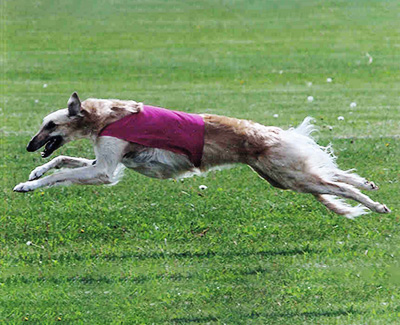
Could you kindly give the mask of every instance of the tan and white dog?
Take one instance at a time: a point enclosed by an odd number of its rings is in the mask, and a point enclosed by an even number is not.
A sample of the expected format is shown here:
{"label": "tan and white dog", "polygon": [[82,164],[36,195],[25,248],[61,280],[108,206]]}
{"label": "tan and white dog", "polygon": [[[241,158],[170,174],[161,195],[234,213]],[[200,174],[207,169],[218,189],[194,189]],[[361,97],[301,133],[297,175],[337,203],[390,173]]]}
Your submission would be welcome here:
{"label": "tan and white dog", "polygon": [[[31,152],[45,146],[42,156],[48,158],[56,149],[72,140],[83,138],[91,139],[94,144],[95,160],[62,156],[58,156],[49,162],[34,169],[29,176],[29,181],[16,185],[13,191],[26,192],[47,186],[78,184],[109,184],[118,181],[118,171],[124,166],[150,177],[161,178],[178,178],[204,172],[218,166],[239,163],[248,165],[264,179],[277,188],[312,194],[317,200],[336,213],[351,218],[367,213],[368,209],[380,213],[391,213],[386,206],[372,200],[357,189],[370,190],[379,189],[374,184],[352,172],[340,170],[335,163],[335,158],[330,147],[320,147],[309,135],[315,130],[308,117],[300,126],[294,129],[284,130],[277,127],[266,126],[250,121],[208,114],[200,114],[204,121],[204,145],[200,168],[196,168],[186,156],[162,149],[148,147],[109,136],[99,136],[99,132],[107,125],[128,115],[140,112],[144,105],[133,101],[97,99],[88,99],[81,103],[76,92],[68,100],[68,108],[55,111],[44,118],[41,128],[28,144],[27,150]],[[46,177],[40,178],[49,170],[62,167],[72,167]],[[363,205],[351,206],[338,197],[355,200]]]}

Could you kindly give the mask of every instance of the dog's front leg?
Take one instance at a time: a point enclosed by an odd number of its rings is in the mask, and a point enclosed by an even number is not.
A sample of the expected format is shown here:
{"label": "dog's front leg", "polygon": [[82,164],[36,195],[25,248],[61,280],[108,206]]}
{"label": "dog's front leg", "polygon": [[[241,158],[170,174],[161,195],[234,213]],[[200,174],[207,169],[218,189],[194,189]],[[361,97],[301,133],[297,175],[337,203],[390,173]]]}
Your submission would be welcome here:
{"label": "dog's front leg", "polygon": [[35,180],[39,178],[45,174],[45,173],[54,168],[70,167],[72,168],[90,166],[96,161],[82,158],[78,158],[65,156],[59,156],[44,164],[37,167],[30,173],[29,178],[30,181]]}
{"label": "dog's front leg", "polygon": [[128,143],[122,140],[110,137],[99,137],[95,145],[96,159],[96,164],[78,168],[65,170],[55,174],[39,179],[18,184],[14,189],[14,191],[21,192],[26,192],[34,190],[41,187],[76,184],[109,184],[115,182],[114,175],[116,170],[121,162],[124,150]]}
{"label": "dog's front leg", "polygon": [[96,165],[93,166],[83,167],[71,170],[67,170],[39,179],[18,184],[14,189],[14,191],[19,192],[25,192],[32,191],[38,188],[43,187],[47,187],[59,185],[82,184],[88,184],[92,185],[97,184],[107,184],[112,183],[113,175],[109,173],[106,169],[100,168]]}

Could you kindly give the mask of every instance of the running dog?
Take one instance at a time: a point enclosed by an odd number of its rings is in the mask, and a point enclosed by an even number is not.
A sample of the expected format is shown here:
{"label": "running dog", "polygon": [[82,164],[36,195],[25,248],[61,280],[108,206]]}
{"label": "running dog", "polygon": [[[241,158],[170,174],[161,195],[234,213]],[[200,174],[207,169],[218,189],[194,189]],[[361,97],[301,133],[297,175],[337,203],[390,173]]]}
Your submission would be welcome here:
{"label": "running dog", "polygon": [[[15,186],[14,192],[27,192],[43,187],[74,184],[111,184],[118,180],[119,170],[124,166],[150,177],[163,179],[170,178],[179,178],[204,172],[218,166],[238,163],[246,164],[274,187],[312,194],[320,202],[337,214],[352,218],[365,214],[370,210],[380,213],[391,213],[386,206],[372,200],[357,189],[368,190],[377,190],[378,186],[356,174],[352,170],[344,171],[338,168],[331,147],[321,147],[312,139],[311,134],[315,129],[311,122],[311,118],[307,117],[299,127],[286,130],[270,126],[266,126],[250,121],[209,114],[191,114],[148,106],[132,101],[108,99],[87,99],[81,103],[77,93],[73,93],[68,102],[68,108],[56,111],[45,117],[38,133],[32,138],[27,147],[28,152],[33,152],[44,146],[42,157],[46,158],[63,145],[75,139],[86,138],[93,141],[96,160],[61,156],[57,157],[32,171],[28,181]],[[49,170],[63,167],[70,167],[52,175],[41,178]],[[350,199],[362,203],[356,206],[350,205],[340,198]]]}

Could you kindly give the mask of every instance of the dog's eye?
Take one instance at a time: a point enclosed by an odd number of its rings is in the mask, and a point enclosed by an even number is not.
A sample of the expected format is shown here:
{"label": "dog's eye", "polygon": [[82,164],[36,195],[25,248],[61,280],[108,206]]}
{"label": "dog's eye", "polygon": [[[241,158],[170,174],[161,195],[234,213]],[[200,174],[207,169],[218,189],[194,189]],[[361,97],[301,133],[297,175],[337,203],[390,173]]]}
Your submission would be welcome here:
{"label": "dog's eye", "polygon": [[45,126],[45,129],[49,130],[55,128],[56,126],[56,124],[52,121],[48,122]]}

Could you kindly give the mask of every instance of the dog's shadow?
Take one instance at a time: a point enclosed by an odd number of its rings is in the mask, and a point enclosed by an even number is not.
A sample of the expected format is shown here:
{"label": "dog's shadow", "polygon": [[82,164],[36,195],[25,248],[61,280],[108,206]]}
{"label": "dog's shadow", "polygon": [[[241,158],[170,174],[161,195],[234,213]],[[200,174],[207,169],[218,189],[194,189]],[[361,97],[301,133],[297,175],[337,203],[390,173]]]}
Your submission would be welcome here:
{"label": "dog's shadow", "polygon": [[128,259],[132,258],[141,260],[150,259],[177,258],[176,259],[192,258],[196,258],[200,259],[204,258],[221,257],[237,257],[260,256],[288,256],[310,254],[321,254],[325,250],[306,247],[302,248],[295,248],[284,250],[272,250],[250,251],[243,251],[239,252],[235,251],[225,251],[221,252],[217,251],[193,252],[189,251],[181,252],[161,252],[141,253],[139,252],[123,254],[106,254],[101,257],[108,260],[124,259]]}
{"label": "dog's shadow", "polygon": [[[271,313],[259,313],[241,314],[240,317],[250,320],[258,319],[259,318],[263,319],[276,320],[282,318],[286,319],[298,317],[303,319],[318,317],[336,317],[350,315],[360,314],[364,314],[366,312],[359,310],[355,310],[351,307],[346,309],[330,310],[313,311],[305,312],[293,312]],[[218,322],[222,320],[215,316],[208,315],[208,316],[189,317],[185,317],[175,318],[167,320],[176,323],[197,323]]]}

